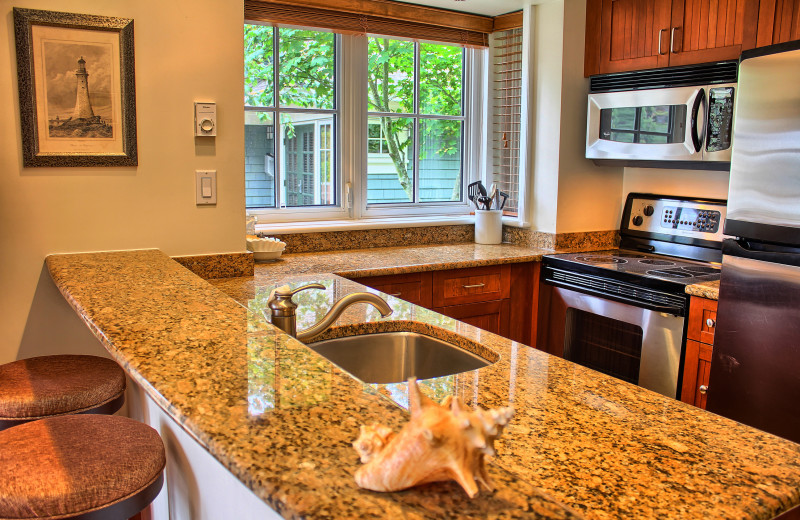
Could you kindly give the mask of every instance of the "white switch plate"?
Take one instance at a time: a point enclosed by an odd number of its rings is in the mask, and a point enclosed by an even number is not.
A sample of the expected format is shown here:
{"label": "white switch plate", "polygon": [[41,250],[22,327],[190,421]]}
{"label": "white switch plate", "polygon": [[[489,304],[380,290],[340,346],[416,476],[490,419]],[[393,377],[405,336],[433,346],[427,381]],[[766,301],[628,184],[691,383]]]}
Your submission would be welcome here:
{"label": "white switch plate", "polygon": [[217,116],[216,103],[210,102],[206,103],[196,102],[194,103],[195,111],[195,136],[217,136]]}
{"label": "white switch plate", "polygon": [[217,179],[216,170],[196,170],[196,205],[215,205],[217,202]]}

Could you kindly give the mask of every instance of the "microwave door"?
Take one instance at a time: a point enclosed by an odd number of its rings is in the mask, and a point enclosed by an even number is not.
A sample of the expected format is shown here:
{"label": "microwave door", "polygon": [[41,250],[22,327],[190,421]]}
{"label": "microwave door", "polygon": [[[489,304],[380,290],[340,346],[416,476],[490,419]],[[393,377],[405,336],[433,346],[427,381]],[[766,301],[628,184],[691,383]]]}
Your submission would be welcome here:
{"label": "microwave door", "polygon": [[588,106],[586,157],[592,159],[643,161],[701,161],[705,131],[705,89],[701,87],[681,87],[674,88],[589,94]]}

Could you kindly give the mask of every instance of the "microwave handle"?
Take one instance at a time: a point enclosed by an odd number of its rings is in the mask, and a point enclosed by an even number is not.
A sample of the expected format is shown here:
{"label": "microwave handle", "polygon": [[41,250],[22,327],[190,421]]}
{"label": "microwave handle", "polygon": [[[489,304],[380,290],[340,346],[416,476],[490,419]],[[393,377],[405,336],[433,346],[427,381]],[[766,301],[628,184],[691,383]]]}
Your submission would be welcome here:
{"label": "microwave handle", "polygon": [[[691,112],[691,126],[690,124],[691,137],[695,152],[700,152],[704,136],[701,137],[699,133],[699,128],[700,106],[705,104],[705,90],[701,87],[697,93],[694,100]],[[703,115],[705,115],[705,110],[703,110]],[[702,125],[705,126],[705,120]]]}

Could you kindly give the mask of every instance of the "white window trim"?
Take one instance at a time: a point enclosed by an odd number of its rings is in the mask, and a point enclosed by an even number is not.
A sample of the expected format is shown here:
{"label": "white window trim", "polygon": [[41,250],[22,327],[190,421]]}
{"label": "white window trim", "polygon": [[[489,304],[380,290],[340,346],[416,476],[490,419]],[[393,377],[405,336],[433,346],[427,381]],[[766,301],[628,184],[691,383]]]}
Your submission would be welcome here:
{"label": "white window trim", "polygon": [[[464,73],[464,106],[472,107],[464,124],[462,172],[462,192],[464,200],[460,202],[374,205],[367,207],[366,169],[368,132],[366,98],[367,58],[368,46],[366,37],[359,35],[339,35],[337,42],[336,74],[339,79],[339,87],[336,92],[340,131],[335,131],[338,206],[287,208],[275,209],[255,208],[247,209],[247,215],[256,215],[259,221],[258,230],[273,233],[281,229],[309,230],[313,228],[324,228],[328,230],[379,227],[395,227],[399,225],[441,225],[471,223],[474,219],[469,215],[474,209],[466,197],[467,183],[486,178],[484,136],[485,77],[487,72],[486,51],[481,49],[465,48]],[[276,147],[280,145],[279,113],[276,113]],[[349,143],[343,143],[342,135],[362,135],[363,139],[350,139]],[[353,194],[360,194],[359,200],[354,200]]]}

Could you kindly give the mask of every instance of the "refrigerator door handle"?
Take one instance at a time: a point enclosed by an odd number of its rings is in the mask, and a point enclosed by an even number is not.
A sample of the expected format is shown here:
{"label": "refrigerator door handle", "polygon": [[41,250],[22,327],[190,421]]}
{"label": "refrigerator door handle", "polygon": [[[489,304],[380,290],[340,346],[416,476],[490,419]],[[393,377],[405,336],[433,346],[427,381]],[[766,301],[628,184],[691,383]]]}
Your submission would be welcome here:
{"label": "refrigerator door handle", "polygon": [[[702,87],[698,92],[694,100],[691,113],[691,137],[695,152],[700,152],[705,135],[705,131],[703,131],[703,135],[701,137],[699,128],[700,108],[701,104],[705,105],[705,91]],[[704,108],[702,113],[705,117],[705,106]],[[705,126],[705,121],[703,121],[703,126]]]}
{"label": "refrigerator door handle", "polygon": [[[723,255],[727,255],[767,262],[800,267],[800,248],[758,243],[751,243],[745,240],[725,239],[722,246],[722,251]],[[724,261],[723,263],[723,272],[724,270]]]}

